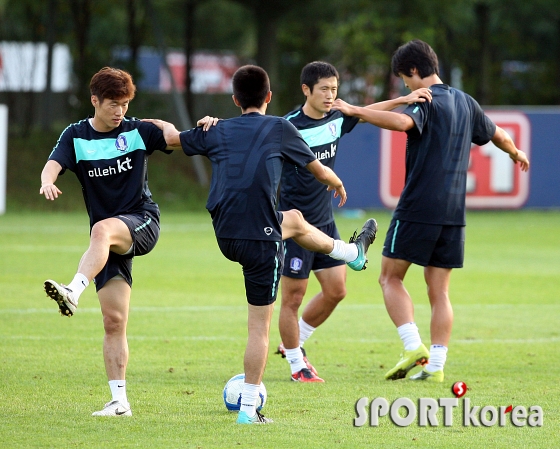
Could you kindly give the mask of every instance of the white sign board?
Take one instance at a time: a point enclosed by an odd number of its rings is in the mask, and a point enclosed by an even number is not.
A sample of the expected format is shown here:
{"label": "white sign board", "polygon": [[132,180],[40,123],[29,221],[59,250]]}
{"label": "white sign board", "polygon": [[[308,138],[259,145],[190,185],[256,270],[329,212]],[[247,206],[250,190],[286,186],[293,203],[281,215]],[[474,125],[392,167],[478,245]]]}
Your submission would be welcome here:
{"label": "white sign board", "polygon": [[[47,75],[47,62],[48,48],[46,43],[18,42],[0,42],[0,91],[29,91],[40,92],[45,91]],[[55,44],[53,48],[51,91],[56,92],[68,91],[70,87],[72,61],[69,47],[65,44]]]}

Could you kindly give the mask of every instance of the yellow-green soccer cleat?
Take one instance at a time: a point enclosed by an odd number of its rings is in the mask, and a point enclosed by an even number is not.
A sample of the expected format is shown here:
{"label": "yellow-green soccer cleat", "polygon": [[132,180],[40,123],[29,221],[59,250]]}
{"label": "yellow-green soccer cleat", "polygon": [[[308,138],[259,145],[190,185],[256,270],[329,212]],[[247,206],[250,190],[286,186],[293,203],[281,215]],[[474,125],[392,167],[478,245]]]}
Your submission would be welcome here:
{"label": "yellow-green soccer cleat", "polygon": [[424,368],[418,373],[410,377],[409,380],[417,381],[438,382],[443,382],[444,378],[444,374],[443,369],[435,372],[429,372]]}
{"label": "yellow-green soccer cleat", "polygon": [[389,371],[385,374],[385,379],[390,380],[395,380],[405,378],[408,372],[416,366],[420,365],[424,366],[428,362],[429,356],[429,352],[425,346],[422,343],[417,349],[409,351],[405,351],[401,354],[401,358],[394,368]]}

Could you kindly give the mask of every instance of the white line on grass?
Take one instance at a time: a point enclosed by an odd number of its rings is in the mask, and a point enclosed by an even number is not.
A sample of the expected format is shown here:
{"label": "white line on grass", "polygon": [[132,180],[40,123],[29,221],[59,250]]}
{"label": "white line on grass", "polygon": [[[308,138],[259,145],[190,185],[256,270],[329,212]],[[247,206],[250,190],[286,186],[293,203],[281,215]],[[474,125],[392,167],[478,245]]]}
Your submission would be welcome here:
{"label": "white line on grass", "polygon": [[[2,224],[0,227],[0,231],[4,234],[13,233],[18,235],[23,234],[78,234],[88,230],[88,225],[83,226],[71,225],[43,226],[39,225],[35,226],[31,225],[14,225]],[[209,223],[189,224],[161,224],[161,230],[169,232],[196,232],[207,231],[213,228],[209,217]]]}
{"label": "white line on grass", "polygon": [[[246,340],[246,337],[211,336],[203,336],[199,335],[195,336],[171,336],[173,337],[165,336],[146,336],[130,334],[126,336],[128,340],[146,341],[239,341]],[[20,335],[9,335],[5,336],[2,336],[2,339],[19,340],[34,341],[38,340],[42,341],[47,340],[67,340],[68,336],[62,336],[50,335],[46,336]],[[102,339],[102,336],[98,337],[93,337],[73,336],[71,340],[82,341],[98,341]]]}
{"label": "white line on grass", "polygon": [[[163,313],[221,311],[247,310],[246,304],[232,306],[228,305],[188,306],[171,306],[167,307],[147,306],[131,306],[131,313]],[[533,309],[535,304],[464,304],[452,306],[455,309],[474,309],[478,310],[487,309],[506,309],[510,311],[529,307]],[[53,313],[53,307],[48,308],[0,309],[0,315],[17,314],[32,314]],[[363,310],[367,309],[376,310],[385,310],[384,304],[347,304],[338,306],[337,310],[341,311],[348,310]],[[100,313],[100,308],[79,308],[77,313],[81,314],[88,313]],[[540,309],[547,308],[556,309],[560,309],[560,304],[537,304]],[[415,309],[428,309],[429,305],[419,304],[421,305],[415,305]],[[547,312],[541,310],[543,314]]]}
{"label": "white line on grass", "polygon": [[[130,340],[143,341],[245,341],[247,337],[209,336],[200,335],[192,336],[187,335],[183,336],[149,336],[130,334],[126,337]],[[511,339],[461,339],[453,340],[453,344],[487,344],[491,343],[500,344],[535,344],[556,343],[560,342],[560,337],[551,337],[547,338]],[[47,336],[19,335],[4,335],[1,339],[20,340],[67,340],[68,336],[45,335]],[[396,339],[356,339],[336,338],[337,343],[380,343],[385,344],[390,343],[394,343]],[[89,337],[73,336],[71,340],[88,341],[98,341],[102,337]]]}
{"label": "white line on grass", "polygon": [[[18,252],[31,253],[52,252],[53,248],[53,245],[6,245],[2,247],[2,251]],[[84,246],[76,246],[56,246],[56,251],[59,252],[67,253],[84,252]]]}

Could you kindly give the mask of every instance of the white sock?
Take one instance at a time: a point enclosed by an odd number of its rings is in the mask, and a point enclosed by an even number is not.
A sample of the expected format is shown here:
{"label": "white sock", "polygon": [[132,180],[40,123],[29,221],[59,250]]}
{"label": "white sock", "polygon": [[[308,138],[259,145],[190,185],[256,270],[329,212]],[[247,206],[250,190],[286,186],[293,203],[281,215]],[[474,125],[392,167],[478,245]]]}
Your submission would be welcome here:
{"label": "white sock", "polygon": [[286,349],[286,359],[290,365],[291,370],[292,374],[296,373],[307,367],[303,359],[303,354],[299,345],[297,348],[291,349]]}
{"label": "white sock", "polygon": [[333,250],[329,255],[332,258],[339,260],[343,260],[346,262],[351,262],[357,259],[358,255],[358,249],[356,244],[352,243],[347,243],[341,240],[333,240],[334,245]]}
{"label": "white sock", "polygon": [[244,383],[241,397],[241,401],[240,412],[243,411],[250,417],[255,416],[256,412],[256,406],[257,400],[259,396],[259,385]]}
{"label": "white sock", "polygon": [[443,370],[446,361],[448,348],[442,345],[431,345],[430,349],[430,353],[429,362],[424,369],[429,372],[434,372],[438,371]]}
{"label": "white sock", "polygon": [[409,322],[411,323],[406,323],[398,327],[397,330],[400,337],[403,342],[405,350],[409,351],[417,349],[422,343],[417,326],[414,322]]}
{"label": "white sock", "polygon": [[74,299],[77,303],[80,296],[89,284],[87,277],[81,273],[76,273],[73,279],[67,287],[72,291]]}
{"label": "white sock", "polygon": [[300,318],[299,323],[299,342],[300,346],[303,346],[305,342],[313,333],[316,328],[306,323],[303,319],[304,318]]}
{"label": "white sock", "polygon": [[109,383],[113,401],[118,401],[124,404],[128,404],[126,392],[126,380],[110,380]]}

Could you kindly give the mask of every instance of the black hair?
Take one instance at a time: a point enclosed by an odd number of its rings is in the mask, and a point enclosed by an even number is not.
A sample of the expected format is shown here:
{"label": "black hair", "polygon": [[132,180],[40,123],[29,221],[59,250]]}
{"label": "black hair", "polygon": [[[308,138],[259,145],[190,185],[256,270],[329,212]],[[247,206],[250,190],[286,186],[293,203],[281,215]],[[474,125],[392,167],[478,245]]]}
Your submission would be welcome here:
{"label": "black hair", "polygon": [[309,63],[303,67],[300,78],[301,85],[306,84],[312,93],[314,87],[318,83],[320,79],[327,78],[336,77],[337,81],[339,80],[339,75],[335,67],[329,63],[321,61],[316,61]]}
{"label": "black hair", "polygon": [[232,80],[233,88],[233,93],[243,110],[252,107],[260,108],[263,104],[270,89],[270,82],[267,72],[259,66],[251,65],[246,65],[239,68],[235,73]]}
{"label": "black hair", "polygon": [[434,74],[439,75],[438,57],[428,43],[415,39],[399,47],[394,53],[392,59],[392,71],[395,76],[403,75],[408,76],[412,76],[412,69],[416,68],[420,77],[423,78]]}

